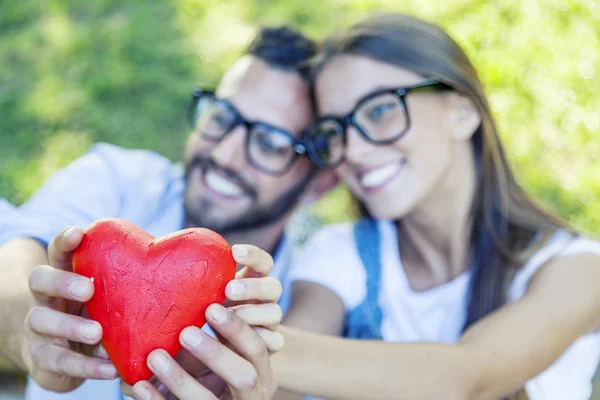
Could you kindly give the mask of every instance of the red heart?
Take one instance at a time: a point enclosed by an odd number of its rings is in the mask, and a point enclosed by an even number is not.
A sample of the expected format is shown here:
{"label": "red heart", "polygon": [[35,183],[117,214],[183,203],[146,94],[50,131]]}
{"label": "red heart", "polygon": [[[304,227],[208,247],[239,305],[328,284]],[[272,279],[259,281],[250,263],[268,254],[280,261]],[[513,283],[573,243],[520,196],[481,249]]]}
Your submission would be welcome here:
{"label": "red heart", "polygon": [[205,323],[205,311],[211,303],[222,303],[225,299],[224,287],[235,276],[236,266],[228,243],[218,233],[205,229],[185,229],[157,239],[128,221],[117,219],[104,219],[96,222],[87,229],[80,245],[74,253],[73,264],[75,272],[93,279],[95,294],[85,306],[90,318],[100,323],[104,333],[102,342],[122,379],[131,385],[140,380],[149,379],[152,375],[146,364],[147,357],[152,350],[162,348],[173,356],[180,351],[179,336],[182,329],[191,325],[202,327]]}

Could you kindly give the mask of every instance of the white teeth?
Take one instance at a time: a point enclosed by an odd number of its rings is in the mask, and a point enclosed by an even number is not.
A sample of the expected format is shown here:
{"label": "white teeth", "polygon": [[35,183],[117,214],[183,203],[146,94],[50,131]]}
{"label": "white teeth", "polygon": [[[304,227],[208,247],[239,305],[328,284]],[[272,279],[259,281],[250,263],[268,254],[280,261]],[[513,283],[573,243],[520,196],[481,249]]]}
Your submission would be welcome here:
{"label": "white teeth", "polygon": [[365,174],[361,177],[360,182],[363,187],[368,188],[376,187],[382,184],[388,180],[398,172],[401,166],[397,163],[386,165],[371,171]]}
{"label": "white teeth", "polygon": [[211,171],[207,171],[205,174],[205,179],[207,186],[217,193],[230,197],[241,197],[244,193],[243,189],[226,178],[222,176]]}

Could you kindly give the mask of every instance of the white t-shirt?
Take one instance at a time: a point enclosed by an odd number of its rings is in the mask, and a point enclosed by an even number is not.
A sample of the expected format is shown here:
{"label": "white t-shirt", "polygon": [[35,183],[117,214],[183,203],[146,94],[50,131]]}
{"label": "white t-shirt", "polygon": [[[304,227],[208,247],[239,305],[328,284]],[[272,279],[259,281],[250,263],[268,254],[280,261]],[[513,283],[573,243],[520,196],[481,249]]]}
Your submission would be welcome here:
{"label": "white t-shirt", "polygon": [[[385,341],[393,342],[433,341],[447,343],[455,343],[459,340],[466,317],[467,295],[471,272],[466,272],[450,282],[426,291],[416,292],[411,289],[400,259],[397,234],[394,223],[387,221],[378,221],[381,240],[380,249],[382,269],[379,303],[383,314],[382,334]],[[301,280],[315,282],[331,289],[341,298],[347,311],[353,309],[363,301],[366,295],[366,273],[356,248],[352,223],[327,226],[316,234],[306,246],[302,256],[297,258],[291,277],[293,281]],[[528,382],[526,387],[531,400],[588,400],[592,392],[592,382],[600,357],[600,335],[596,333],[581,337],[548,369]],[[573,238],[566,233],[559,232],[517,273],[510,287],[509,296],[510,301],[518,300],[524,293],[531,278],[538,268],[552,257],[586,252],[600,255],[600,243],[586,238]]]}

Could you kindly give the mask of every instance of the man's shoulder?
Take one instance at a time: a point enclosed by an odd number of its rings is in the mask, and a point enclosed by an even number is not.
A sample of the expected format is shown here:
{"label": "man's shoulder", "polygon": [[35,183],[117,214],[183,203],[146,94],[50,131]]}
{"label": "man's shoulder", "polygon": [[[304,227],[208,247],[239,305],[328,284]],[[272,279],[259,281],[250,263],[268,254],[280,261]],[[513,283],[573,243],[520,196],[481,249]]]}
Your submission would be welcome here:
{"label": "man's shoulder", "polygon": [[183,168],[179,163],[175,163],[165,156],[158,153],[152,150],[133,148],[125,148],[109,143],[99,142],[90,147],[82,159],[92,159],[96,161],[95,167],[106,169],[109,175],[114,177],[119,182],[126,185],[136,185],[142,182],[152,183],[154,185],[160,182],[168,184],[173,181],[180,181],[183,175]]}
{"label": "man's shoulder", "polygon": [[286,226],[285,233],[287,240],[295,247],[303,246],[309,239],[325,225],[325,221],[315,215],[306,209],[298,209],[291,217]]}
{"label": "man's shoulder", "polygon": [[112,163],[123,164],[130,164],[142,162],[145,163],[151,163],[163,166],[164,167],[171,167],[174,165],[171,160],[155,151],[146,149],[131,148],[127,148],[104,142],[98,142],[91,146],[85,155],[97,155]]}
{"label": "man's shoulder", "polygon": [[286,234],[296,249],[304,251],[308,248],[309,249],[317,247],[335,247],[339,245],[345,246],[349,243],[353,243],[353,229],[356,221],[348,221],[331,223],[307,211],[303,211],[295,214],[286,229]]}

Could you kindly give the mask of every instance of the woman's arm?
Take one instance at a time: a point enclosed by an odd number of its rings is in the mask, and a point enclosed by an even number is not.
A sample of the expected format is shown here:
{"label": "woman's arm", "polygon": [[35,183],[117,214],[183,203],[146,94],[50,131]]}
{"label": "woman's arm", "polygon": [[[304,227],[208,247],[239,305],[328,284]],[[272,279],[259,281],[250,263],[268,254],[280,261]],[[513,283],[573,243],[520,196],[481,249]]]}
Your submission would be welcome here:
{"label": "woman's arm", "polygon": [[[306,332],[317,333],[325,335],[339,335],[342,331],[345,318],[345,312],[343,303],[340,299],[332,290],[313,282],[299,281],[294,283],[293,288],[292,300],[290,309],[283,320],[283,325]],[[285,391],[279,388],[274,397],[275,400],[302,400],[304,396],[290,391]],[[275,365],[274,370],[277,376],[278,371]]]}
{"label": "woman's arm", "polygon": [[298,281],[293,284],[293,289],[290,309],[283,320],[283,325],[293,328],[299,329],[303,331],[327,335],[340,335],[343,329],[345,320],[345,309],[342,300],[330,289],[316,283],[305,281]]}
{"label": "woman's arm", "polygon": [[283,320],[283,325],[309,332],[330,335],[341,335],[344,326],[346,310],[356,307],[366,295],[365,280],[365,272],[361,260],[355,256],[353,250],[355,243],[353,223],[330,225],[313,235],[308,243],[304,246],[295,259],[290,274],[290,278],[293,283],[292,290],[291,305]]}
{"label": "woman's arm", "polygon": [[374,394],[381,399],[497,399],[514,392],[524,386],[526,382],[546,369],[579,337],[590,332],[600,325],[600,258],[589,254],[578,254],[554,260],[540,270],[533,279],[525,295],[520,301],[505,306],[470,328],[456,345],[429,343],[387,343],[376,341],[356,341],[305,333],[282,327],[286,342],[284,350],[272,358],[282,389],[333,399],[372,399]]}

